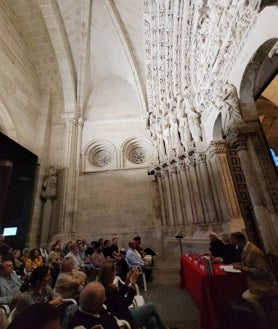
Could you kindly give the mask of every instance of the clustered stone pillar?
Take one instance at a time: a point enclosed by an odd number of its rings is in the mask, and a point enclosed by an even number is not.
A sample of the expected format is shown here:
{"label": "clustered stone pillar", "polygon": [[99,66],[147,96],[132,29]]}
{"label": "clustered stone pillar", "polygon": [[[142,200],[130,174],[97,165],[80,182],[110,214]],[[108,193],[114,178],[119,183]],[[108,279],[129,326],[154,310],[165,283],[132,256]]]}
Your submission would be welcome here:
{"label": "clustered stone pillar", "polygon": [[[276,254],[278,249],[278,242],[275,236],[277,236],[277,227],[278,217],[268,188],[266,182],[264,175],[271,176],[271,172],[273,169],[270,164],[267,168],[263,168],[262,163],[258,157],[263,157],[263,153],[267,152],[266,148],[260,148],[259,146],[263,141],[258,128],[257,128],[250,125],[243,128],[235,127],[228,132],[227,136],[227,140],[232,147],[235,148],[239,157],[252,203],[256,223],[255,223],[258,228],[257,233],[259,236],[261,244],[266,253],[272,253]],[[260,150],[259,155],[256,151],[257,146],[258,146]],[[268,162],[266,156],[264,162]],[[254,142],[258,144],[259,145],[255,145]],[[267,170],[269,172],[263,172]]]}
{"label": "clustered stone pillar", "polygon": [[83,121],[76,118],[73,114],[69,113],[68,115],[64,115],[63,118],[65,123],[64,142],[64,156],[63,161],[64,165],[61,174],[61,201],[60,216],[59,216],[57,237],[69,234],[73,236],[76,232],[77,216],[77,204],[78,200],[77,196],[78,188],[79,162],[80,146],[80,132],[82,128]]}
{"label": "clustered stone pillar", "polygon": [[[220,224],[231,219],[233,214],[231,210],[233,201],[229,199],[231,194],[227,193],[225,189],[232,190],[233,186],[231,178],[227,179],[227,174],[223,172],[228,170],[227,158],[223,161],[217,152],[212,152],[211,147],[207,153],[194,153],[182,157],[177,161],[172,161],[172,163],[161,167],[157,167],[155,173],[158,181],[162,212],[162,225],[167,226],[179,226],[211,224],[213,223]],[[225,147],[223,146],[226,142],[222,141],[222,148],[213,146],[214,151],[221,149],[226,157]],[[239,208],[233,212],[239,215]],[[211,168],[216,168],[213,173]],[[218,163],[215,167],[215,162]],[[209,163],[213,160],[213,163]]]}
{"label": "clustered stone pillar", "polygon": [[203,211],[205,222],[208,223],[212,223],[217,222],[217,214],[215,206],[215,203],[212,191],[212,187],[210,179],[207,165],[206,161],[206,157],[204,153],[198,153],[197,156],[197,164],[196,169],[199,183],[200,182],[202,182],[199,187],[200,188],[200,192],[204,213]]}
{"label": "clustered stone pillar", "polygon": [[226,144],[224,140],[220,140],[211,142],[210,146],[207,152],[207,162],[209,175],[211,184],[210,185],[214,198],[216,214],[215,212],[215,218],[217,222],[227,222],[233,218],[237,218],[241,217],[240,213],[240,209],[237,200],[236,194],[233,183],[228,163],[227,157]]}

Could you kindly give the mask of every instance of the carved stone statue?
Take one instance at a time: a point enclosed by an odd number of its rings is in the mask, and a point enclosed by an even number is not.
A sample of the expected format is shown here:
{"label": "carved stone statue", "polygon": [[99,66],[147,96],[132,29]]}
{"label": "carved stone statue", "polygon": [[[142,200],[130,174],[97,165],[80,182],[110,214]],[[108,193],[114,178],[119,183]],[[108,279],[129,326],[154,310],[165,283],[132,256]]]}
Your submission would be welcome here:
{"label": "carved stone statue", "polygon": [[220,85],[220,82],[218,82],[217,91],[220,91],[218,96],[216,100],[216,104],[217,108],[221,111],[222,117],[222,127],[225,134],[227,134],[228,130],[237,126],[244,124],[244,122],[241,115],[240,110],[239,102],[236,89],[234,85],[228,83]]}
{"label": "carved stone statue", "polygon": [[186,148],[187,148],[187,145],[192,139],[190,131],[187,117],[185,113],[186,112],[180,112],[179,115],[179,129],[181,141],[182,145]]}
{"label": "carved stone statue", "polygon": [[188,116],[189,128],[194,142],[197,142],[201,141],[202,134],[201,131],[199,119],[199,115],[196,112],[192,111],[188,114]]}
{"label": "carved stone statue", "polygon": [[57,197],[57,182],[59,169],[60,169],[58,165],[56,164],[54,164],[49,167],[49,168],[44,179],[42,186],[41,196],[45,199],[49,199],[52,200]]}
{"label": "carved stone statue", "polygon": [[178,124],[175,109],[175,107],[174,106],[172,113],[171,111],[170,122],[170,135],[173,149],[177,150],[175,151],[179,150],[180,142],[179,134],[178,129]]}

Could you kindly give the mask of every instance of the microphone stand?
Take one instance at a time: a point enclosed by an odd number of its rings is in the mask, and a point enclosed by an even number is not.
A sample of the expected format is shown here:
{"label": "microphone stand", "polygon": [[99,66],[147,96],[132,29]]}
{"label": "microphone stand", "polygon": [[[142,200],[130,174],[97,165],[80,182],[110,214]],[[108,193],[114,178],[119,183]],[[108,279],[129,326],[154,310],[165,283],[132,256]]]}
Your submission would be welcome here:
{"label": "microphone stand", "polygon": [[179,242],[181,255],[181,257],[183,253],[182,246],[182,242],[181,242],[184,237],[184,235],[176,235],[175,238],[179,239]]}

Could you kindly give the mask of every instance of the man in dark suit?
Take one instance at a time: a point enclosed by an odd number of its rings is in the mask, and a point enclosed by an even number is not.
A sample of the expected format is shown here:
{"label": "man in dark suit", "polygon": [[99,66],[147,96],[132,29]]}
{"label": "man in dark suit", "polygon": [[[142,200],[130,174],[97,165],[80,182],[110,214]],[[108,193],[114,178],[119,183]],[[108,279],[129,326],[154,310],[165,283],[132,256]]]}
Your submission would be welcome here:
{"label": "man in dark suit", "polygon": [[86,328],[86,329],[90,329],[95,326],[106,329],[115,329],[124,328],[124,324],[117,320],[114,316],[107,312],[103,305],[105,298],[105,290],[102,284],[98,282],[89,282],[84,288],[81,292],[80,297],[80,307],[72,316],[69,321],[68,329],[72,329],[78,326],[82,326]]}

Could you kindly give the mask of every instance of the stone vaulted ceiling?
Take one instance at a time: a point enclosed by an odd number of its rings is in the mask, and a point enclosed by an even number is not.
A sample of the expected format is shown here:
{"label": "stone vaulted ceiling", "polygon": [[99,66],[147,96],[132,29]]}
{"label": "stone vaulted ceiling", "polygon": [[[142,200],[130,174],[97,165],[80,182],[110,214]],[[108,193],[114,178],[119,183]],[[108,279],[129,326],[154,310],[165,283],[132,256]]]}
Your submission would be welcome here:
{"label": "stone vaulted ceiling", "polygon": [[[185,149],[189,150],[201,144],[206,139],[200,125],[206,122],[211,109],[215,107],[215,80],[226,82],[238,53],[243,46],[242,41],[246,39],[260,9],[261,1],[257,0],[249,1],[227,0],[223,1],[201,0],[196,1],[184,0],[147,0],[143,1],[125,0],[48,0],[1,0],[4,10],[9,11],[18,30],[27,44],[39,80],[42,93],[51,93],[54,116],[58,121],[62,112],[72,112],[85,119],[89,116],[88,103],[93,90],[109,77],[113,76],[125,81],[135,92],[145,126],[150,129],[151,139],[156,143],[161,134],[165,137],[169,128],[174,127],[176,122],[185,119],[190,126]],[[177,115],[179,107],[187,108],[187,113],[183,119]]]}

